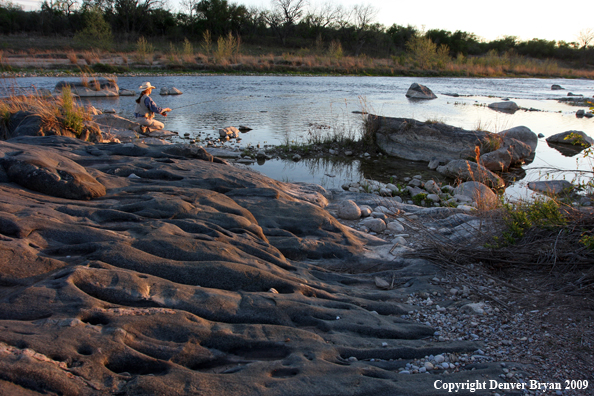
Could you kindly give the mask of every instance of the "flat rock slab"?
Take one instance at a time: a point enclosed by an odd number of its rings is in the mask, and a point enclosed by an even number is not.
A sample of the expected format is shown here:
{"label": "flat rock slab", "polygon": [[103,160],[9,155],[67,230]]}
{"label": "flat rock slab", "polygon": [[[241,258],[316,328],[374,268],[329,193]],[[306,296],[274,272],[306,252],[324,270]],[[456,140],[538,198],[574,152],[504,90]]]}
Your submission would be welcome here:
{"label": "flat rock slab", "polygon": [[[230,165],[197,147],[184,145],[154,146],[143,144],[92,144],[61,137],[25,137],[3,144],[2,156],[33,162],[34,155],[56,169],[85,172],[105,187],[105,195],[84,201],[48,195],[10,181],[0,171],[0,253],[0,393],[19,394],[108,395],[112,394],[307,395],[385,394],[438,395],[444,392],[434,388],[432,375],[398,375],[399,360],[451,352],[473,353],[481,344],[469,341],[437,343],[430,340],[436,329],[401,317],[411,309],[404,304],[410,289],[377,290],[369,267],[388,272],[397,279],[414,279],[414,291],[427,286],[438,270],[423,259],[389,261],[385,255],[367,255],[369,239],[341,224],[324,208],[328,202],[319,186],[286,184]],[[500,366],[486,362],[447,376],[450,382],[498,379]],[[349,272],[332,270],[349,265]]]}

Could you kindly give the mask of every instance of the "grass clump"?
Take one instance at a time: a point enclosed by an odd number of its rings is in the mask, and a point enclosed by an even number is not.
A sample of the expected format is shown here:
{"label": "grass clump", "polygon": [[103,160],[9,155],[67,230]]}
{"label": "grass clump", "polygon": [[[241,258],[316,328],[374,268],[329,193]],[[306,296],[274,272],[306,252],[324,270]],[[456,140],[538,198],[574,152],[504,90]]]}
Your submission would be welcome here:
{"label": "grass clump", "polygon": [[66,85],[63,89],[57,103],[63,126],[73,132],[78,136],[81,135],[85,126],[84,122],[88,117],[85,108],[76,104],[73,96],[70,87]]}
{"label": "grass clump", "polygon": [[480,140],[480,153],[484,154],[495,151],[502,147],[503,143],[503,139],[499,136],[495,134],[491,133],[487,133],[484,139]]}
{"label": "grass clump", "polygon": [[420,193],[415,195],[411,198],[414,204],[418,206],[425,206],[426,200],[426,199],[428,195],[427,193]]}
{"label": "grass clump", "polygon": [[531,202],[505,203],[502,205],[505,228],[501,237],[494,237],[497,246],[504,246],[516,244],[520,240],[525,237],[527,232],[534,228],[549,230],[562,228],[568,223],[563,214],[562,209],[559,203],[552,199],[539,198]]}
{"label": "grass clump", "polygon": [[40,95],[20,96],[14,95],[0,100],[0,138],[5,139],[10,138],[10,123],[15,114],[21,112],[40,118],[40,131],[41,135],[62,135],[82,137],[83,133],[88,132],[85,122],[91,120],[92,117],[87,109],[76,102],[72,93],[70,87],[64,87],[60,96],[55,98],[51,97],[44,97]]}

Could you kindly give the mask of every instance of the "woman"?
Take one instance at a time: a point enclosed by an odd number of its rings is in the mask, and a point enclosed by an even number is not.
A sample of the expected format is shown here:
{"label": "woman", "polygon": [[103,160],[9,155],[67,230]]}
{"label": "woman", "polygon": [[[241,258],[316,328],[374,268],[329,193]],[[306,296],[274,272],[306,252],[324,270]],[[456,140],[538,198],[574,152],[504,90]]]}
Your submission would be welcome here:
{"label": "woman", "polygon": [[136,101],[137,104],[134,113],[136,118],[136,122],[140,124],[141,128],[141,132],[149,132],[152,130],[159,130],[164,128],[164,123],[154,120],[154,114],[157,113],[166,116],[166,113],[171,111],[171,108],[162,108],[156,105],[150,96],[152,89],[156,88],[149,83],[151,82],[145,82],[138,88],[142,91],[139,97]]}

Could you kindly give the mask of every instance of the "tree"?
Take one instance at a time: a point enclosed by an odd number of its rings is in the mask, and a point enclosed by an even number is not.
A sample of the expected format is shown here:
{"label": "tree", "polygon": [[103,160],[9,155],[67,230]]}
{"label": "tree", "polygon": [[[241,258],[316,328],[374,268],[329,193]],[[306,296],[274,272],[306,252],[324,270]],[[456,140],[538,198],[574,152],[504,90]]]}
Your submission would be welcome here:
{"label": "tree", "polygon": [[365,30],[374,23],[375,19],[377,16],[378,10],[369,4],[361,4],[353,6],[352,14],[353,24],[358,32],[364,31]]}
{"label": "tree", "polygon": [[431,41],[431,39],[421,34],[417,34],[408,41],[406,46],[412,57],[414,61],[418,63],[418,66],[423,69],[430,67],[433,63],[437,52],[437,45]]}
{"label": "tree", "polygon": [[578,38],[578,42],[581,48],[585,49],[589,47],[594,41],[594,30],[587,28],[589,29],[584,29],[579,32]]}
{"label": "tree", "polygon": [[140,33],[148,24],[148,18],[147,17],[152,9],[160,8],[164,3],[160,0],[115,0],[114,4],[115,20],[117,27],[125,33]]}
{"label": "tree", "polygon": [[74,40],[80,45],[90,46],[91,47],[104,49],[106,50],[112,48],[113,42],[111,27],[105,20],[101,11],[97,6],[86,10],[83,13],[83,17],[85,28],[75,34]]}
{"label": "tree", "polygon": [[241,27],[246,21],[248,12],[245,6],[234,4],[229,4],[227,0],[202,0],[196,5],[197,17],[197,21],[203,25],[203,30],[209,30],[213,36],[218,37],[225,36],[229,33],[239,33]]}
{"label": "tree", "polygon": [[406,27],[394,24],[389,28],[388,27],[387,33],[390,37],[395,46],[399,49],[404,50],[408,41],[418,33],[416,27],[409,25]]}
{"label": "tree", "polygon": [[337,22],[345,17],[346,11],[340,4],[336,5],[331,2],[327,2],[318,7],[314,7],[305,17],[307,24],[318,30],[326,28],[333,27]]}
{"label": "tree", "polygon": [[262,13],[262,16],[268,25],[275,33],[280,40],[283,46],[286,45],[286,40],[293,28],[300,20],[305,8],[307,1],[305,0],[272,0],[272,10],[268,10]]}
{"label": "tree", "polygon": [[355,51],[355,55],[358,56],[369,37],[372,29],[373,23],[379,11],[369,4],[365,5],[361,4],[362,5],[355,5],[352,10],[351,14],[354,28],[355,28],[355,39],[357,43]]}
{"label": "tree", "polygon": [[285,27],[297,24],[301,18],[302,15],[307,4],[307,0],[272,0],[273,9],[279,13],[282,19],[282,23]]}
{"label": "tree", "polygon": [[78,8],[79,4],[77,0],[49,0],[51,1],[46,1],[42,4],[42,8],[44,7],[57,13],[67,15],[67,16],[74,12]]}

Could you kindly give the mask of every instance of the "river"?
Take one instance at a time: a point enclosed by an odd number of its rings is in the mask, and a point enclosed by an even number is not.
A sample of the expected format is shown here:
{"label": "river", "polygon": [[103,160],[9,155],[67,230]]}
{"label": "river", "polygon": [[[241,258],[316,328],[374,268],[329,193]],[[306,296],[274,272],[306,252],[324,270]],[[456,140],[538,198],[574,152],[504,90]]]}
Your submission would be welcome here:
{"label": "river", "polygon": [[[152,95],[158,105],[174,109],[164,121],[167,129],[178,132],[182,136],[188,132],[193,139],[217,135],[216,131],[221,127],[245,125],[253,129],[241,135],[241,143],[231,142],[226,145],[239,148],[249,145],[274,145],[294,141],[304,141],[310,133],[339,133],[356,134],[361,130],[362,116],[353,112],[363,111],[384,116],[413,118],[422,121],[429,119],[468,129],[480,128],[494,132],[522,125],[545,137],[569,130],[580,130],[594,137],[594,119],[577,118],[574,113],[581,108],[560,103],[554,99],[567,96],[568,92],[591,97],[594,93],[594,81],[576,79],[438,78],[387,77],[230,76],[220,75],[172,76],[157,77],[119,77],[118,82],[119,87],[136,91],[141,83],[148,80],[158,88]],[[345,182],[368,178],[386,181],[392,176],[400,177],[425,171],[427,164],[404,161],[373,162],[373,160],[325,158],[298,162],[273,160],[254,164],[253,168],[278,180],[316,183],[328,188],[337,188]],[[549,147],[544,139],[539,140],[535,162],[524,167],[526,173],[507,190],[513,195],[524,190],[525,181],[541,178],[543,173],[534,169],[545,167],[568,169],[587,169],[592,166],[580,156],[568,157]],[[88,100],[99,109],[113,109],[121,116],[131,119],[135,97],[121,97]],[[17,85],[24,88],[33,86],[52,90],[59,78],[39,77],[29,77],[3,80],[3,87]],[[428,86],[439,98],[428,101],[411,101],[404,96],[408,88],[414,82]],[[487,104],[509,98],[523,108],[535,110],[507,114],[488,109]],[[177,96],[158,96],[159,89],[164,86],[179,88],[184,94]],[[563,86],[563,91],[551,91],[552,84]]]}

